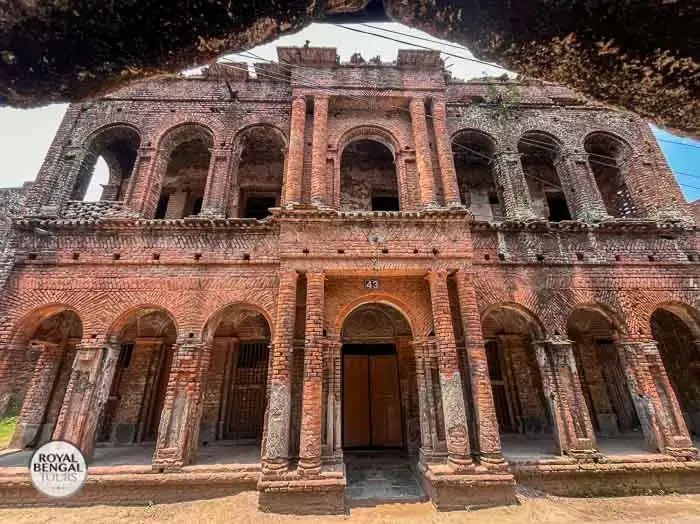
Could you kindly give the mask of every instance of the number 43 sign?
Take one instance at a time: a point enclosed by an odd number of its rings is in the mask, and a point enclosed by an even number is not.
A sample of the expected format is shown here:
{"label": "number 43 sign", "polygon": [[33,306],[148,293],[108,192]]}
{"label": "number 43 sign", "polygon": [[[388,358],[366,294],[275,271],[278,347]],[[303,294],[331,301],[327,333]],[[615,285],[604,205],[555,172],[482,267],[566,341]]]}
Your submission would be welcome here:
{"label": "number 43 sign", "polygon": [[378,279],[368,279],[364,280],[364,288],[366,289],[370,289],[372,290],[377,289],[380,287],[380,283]]}

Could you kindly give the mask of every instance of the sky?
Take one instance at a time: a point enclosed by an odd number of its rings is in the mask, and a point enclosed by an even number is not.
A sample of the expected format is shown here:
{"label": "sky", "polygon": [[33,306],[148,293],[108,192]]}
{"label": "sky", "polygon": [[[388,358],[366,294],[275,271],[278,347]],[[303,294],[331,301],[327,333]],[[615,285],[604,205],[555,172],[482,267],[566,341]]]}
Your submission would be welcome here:
{"label": "sky", "polygon": [[[35,178],[67,107],[67,104],[55,104],[40,108],[28,109],[0,108],[0,187],[16,187]],[[351,55],[358,51],[367,60],[378,55],[386,62],[395,61],[399,49],[412,48],[407,44],[355,32],[325,24],[312,24],[300,32],[282,37],[273,42],[249,50],[263,59],[277,61],[276,46],[302,46],[308,41],[311,46],[336,47],[342,61],[349,61]],[[679,137],[653,126],[651,127],[689,202],[700,198],[700,141]],[[425,46],[465,57],[473,57],[467,49],[450,42],[439,40],[424,32],[395,23],[371,24],[374,28],[370,29],[365,25],[352,27],[412,43],[416,46]],[[443,58],[454,77],[464,79],[486,76],[498,76],[506,72],[503,68],[481,64],[442,54]],[[100,158],[85,200],[99,200],[101,184],[107,183],[107,166]],[[225,57],[236,62],[260,62],[261,60],[233,54]],[[403,35],[380,30],[400,31]],[[435,43],[423,41],[418,38],[428,38]]]}

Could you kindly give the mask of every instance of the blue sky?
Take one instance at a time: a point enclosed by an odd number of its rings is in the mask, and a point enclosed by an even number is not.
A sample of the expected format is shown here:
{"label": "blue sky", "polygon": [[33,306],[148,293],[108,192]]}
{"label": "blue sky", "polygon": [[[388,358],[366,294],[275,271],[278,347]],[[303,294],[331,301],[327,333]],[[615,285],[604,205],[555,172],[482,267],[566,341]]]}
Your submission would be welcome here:
{"label": "blue sky", "polygon": [[[62,103],[41,108],[24,110],[0,107],[0,187],[15,187],[35,178],[67,106]],[[347,61],[353,53],[359,52],[367,59],[379,55],[386,63],[395,60],[399,49],[410,48],[407,44],[340,29],[327,24],[312,24],[303,30],[252,50],[256,55],[268,60],[276,60],[276,46],[303,46],[308,39],[311,46],[335,46],[342,60]],[[689,202],[700,198],[700,142],[678,137],[660,129],[652,128]],[[382,28],[402,32],[401,36],[385,32],[385,36],[413,42],[418,46],[427,46],[467,57],[473,56],[466,48],[456,49],[455,44],[437,39],[421,31],[394,23],[374,25],[372,32],[379,34]],[[505,70],[496,65],[490,66],[443,55],[447,66],[456,78],[466,79],[488,75],[495,76],[502,74]],[[97,166],[88,195],[99,198],[99,183],[106,179],[106,166],[101,159]],[[230,60],[254,62],[259,60],[229,54]],[[417,38],[430,38],[431,43]]]}
{"label": "blue sky", "polygon": [[691,202],[700,198],[700,141],[679,137],[664,130],[652,126],[652,129],[671,168],[674,172],[687,200]]}

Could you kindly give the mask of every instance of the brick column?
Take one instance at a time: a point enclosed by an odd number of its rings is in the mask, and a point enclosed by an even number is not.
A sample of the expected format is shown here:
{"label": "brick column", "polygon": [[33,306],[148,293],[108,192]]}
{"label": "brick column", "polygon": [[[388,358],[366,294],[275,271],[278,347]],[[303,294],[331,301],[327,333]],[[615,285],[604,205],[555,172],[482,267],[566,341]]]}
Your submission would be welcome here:
{"label": "brick column", "polygon": [[21,351],[26,351],[22,345],[12,344],[5,344],[0,347],[0,418],[7,416],[14,406],[12,406],[13,397],[12,390],[12,380],[13,364],[15,360],[15,356]]}
{"label": "brick column", "polygon": [[327,340],[324,345],[324,364],[327,370],[328,376],[327,405],[325,417],[326,435],[326,447],[324,451],[323,462],[330,464],[337,464],[342,462],[342,401],[341,397],[342,391],[342,343],[338,340]]}
{"label": "brick column", "polygon": [[266,432],[264,436],[262,449],[263,473],[270,474],[286,471],[288,465],[291,412],[291,374],[296,308],[297,282],[298,273],[292,270],[282,270],[278,287],[275,338],[271,346],[271,363],[269,381],[269,397],[266,415]]}
{"label": "brick column", "polygon": [[327,199],[326,179],[327,171],[326,165],[327,161],[327,134],[329,95],[315,95],[314,100],[313,133],[312,140],[312,167],[311,190],[311,202],[319,204],[327,204]]}
{"label": "brick column", "polygon": [[619,339],[616,344],[636,411],[649,448],[684,458],[694,457],[697,452],[694,448],[680,407],[665,370],[657,344],[655,340]]}
{"label": "brick column", "polygon": [[471,465],[470,447],[463,392],[448,293],[447,281],[448,271],[444,269],[430,271],[427,276],[430,288],[434,330],[437,341],[440,384],[445,424],[445,434],[449,463],[456,469],[462,469]]}
{"label": "brick column", "polygon": [[200,340],[185,339],[177,343],[170,372],[158,433],[153,462],[154,471],[178,470],[187,465],[194,463],[199,431],[205,375],[209,366],[211,348]]}
{"label": "brick column", "polygon": [[579,378],[571,341],[558,339],[546,339],[548,340],[533,342],[542,379],[544,393],[554,422],[557,441],[561,453],[581,458],[597,453],[595,437]]}
{"label": "brick column", "polygon": [[[154,183],[153,179],[156,175],[154,172],[156,168],[158,153],[155,148],[139,148],[132,173],[125,200],[126,205],[134,212],[141,216],[151,216],[155,211],[159,196],[157,193],[159,190],[159,184],[155,184],[158,188],[152,189]],[[160,164],[165,164],[163,171],[167,165],[167,159],[160,158]]]}
{"label": "brick column", "polygon": [[443,191],[444,204],[447,206],[457,206],[461,205],[461,201],[452,151],[450,138],[447,131],[446,121],[447,117],[446,104],[444,100],[434,98],[432,102],[432,119],[437,149],[440,172]]}
{"label": "brick column", "polygon": [[17,426],[11,442],[10,448],[24,448],[31,445],[36,445],[40,439],[45,429],[44,424],[46,412],[55,383],[61,367],[61,362],[65,349],[58,344],[44,343],[39,348],[33,347],[28,351],[39,351],[39,357],[35,363],[33,372],[25,395]]}
{"label": "brick column", "polygon": [[304,140],[306,113],[306,101],[304,95],[296,95],[293,99],[291,116],[289,146],[289,151],[286,164],[287,168],[284,186],[284,203],[287,204],[301,202],[303,168],[304,154]]}
{"label": "brick column", "polygon": [[513,220],[526,220],[536,218],[533,208],[530,195],[525,176],[520,159],[520,154],[513,152],[497,152],[495,155],[495,167],[496,181],[502,197],[505,218]]}
{"label": "brick column", "polygon": [[306,475],[320,474],[321,458],[322,396],[323,350],[322,344],[325,274],[321,272],[310,272],[306,274],[307,282],[305,334],[302,413],[300,436],[299,468]]}
{"label": "brick column", "polygon": [[419,416],[421,435],[421,450],[420,448],[421,459],[425,461],[430,461],[435,450],[438,444],[438,440],[435,426],[437,419],[433,405],[433,395],[430,378],[430,354],[434,343],[425,339],[417,339],[412,342],[416,364],[416,377],[418,393],[419,411]]}
{"label": "brick column", "polygon": [[466,270],[459,270],[455,277],[457,285],[458,298],[463,328],[473,400],[474,412],[478,451],[481,463],[500,464],[504,462],[497,419],[484,342],[480,317],[472,277]]}
{"label": "brick column", "polygon": [[433,174],[431,153],[429,145],[428,132],[424,102],[423,97],[413,97],[410,102],[410,110],[418,173],[421,202],[422,207],[432,207],[437,206],[434,184],[434,174]]}
{"label": "brick column", "polygon": [[599,221],[609,217],[601,195],[587,160],[588,155],[584,153],[575,153],[563,152],[561,156],[554,162],[554,166],[558,173],[560,180],[566,191],[567,201],[570,205],[573,218],[586,221]]}
{"label": "brick column", "polygon": [[72,443],[78,447],[88,459],[92,456],[97,426],[108,398],[118,361],[120,346],[115,343],[109,343],[102,346],[94,347],[81,345],[75,357],[71,374],[55,429],[53,435],[53,439],[65,440]]}
{"label": "brick column", "polygon": [[210,163],[200,215],[213,218],[226,218],[226,213],[230,186],[231,166],[231,159],[232,155],[230,150],[218,149],[212,149]]}

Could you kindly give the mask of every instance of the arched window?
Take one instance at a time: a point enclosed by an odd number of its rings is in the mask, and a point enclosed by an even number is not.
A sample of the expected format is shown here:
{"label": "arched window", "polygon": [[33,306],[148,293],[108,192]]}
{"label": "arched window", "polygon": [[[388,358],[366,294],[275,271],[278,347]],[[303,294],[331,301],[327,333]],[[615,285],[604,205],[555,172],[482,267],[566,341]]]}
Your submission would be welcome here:
{"label": "arched window", "polygon": [[536,215],[554,222],[565,220],[571,220],[571,214],[555,164],[561,153],[561,147],[555,139],[546,133],[536,131],[532,131],[524,134],[518,143],[518,150],[521,155],[521,162]]}
{"label": "arched window", "polygon": [[350,143],[344,148],[341,156],[340,177],[340,202],[342,210],[366,210],[398,211],[400,207],[398,185],[395,161],[393,152],[385,145],[375,140],[369,139],[361,139]]}
{"label": "arched window", "polygon": [[484,220],[499,219],[503,217],[503,211],[502,200],[495,183],[493,160],[496,149],[494,141],[487,134],[474,130],[465,130],[460,132],[453,138],[452,147],[459,190],[462,201],[471,211],[477,220]]}
{"label": "arched window", "polygon": [[155,219],[173,219],[196,215],[201,211],[203,197],[207,179],[211,157],[212,137],[208,132],[198,126],[191,126],[175,132],[177,136],[173,139],[174,145],[168,158],[167,168],[162,182],[160,196],[156,210]]}
{"label": "arched window", "polygon": [[583,145],[588,155],[588,161],[607,211],[611,216],[620,218],[633,217],[637,215],[637,211],[625,181],[625,176],[627,169],[627,163],[631,156],[631,151],[629,146],[613,135],[601,132],[596,132],[587,136]]}
{"label": "arched window", "polygon": [[123,200],[134,166],[140,141],[139,135],[133,128],[123,125],[118,125],[107,128],[96,135],[90,142],[80,167],[71,195],[71,200],[94,201],[104,200],[113,201]]}
{"label": "arched window", "polygon": [[279,206],[283,181],[285,140],[282,134],[276,128],[266,125],[252,126],[244,132],[240,140],[242,149],[238,166],[239,202],[239,217],[244,218],[253,218],[262,219],[269,215],[269,209]]}

